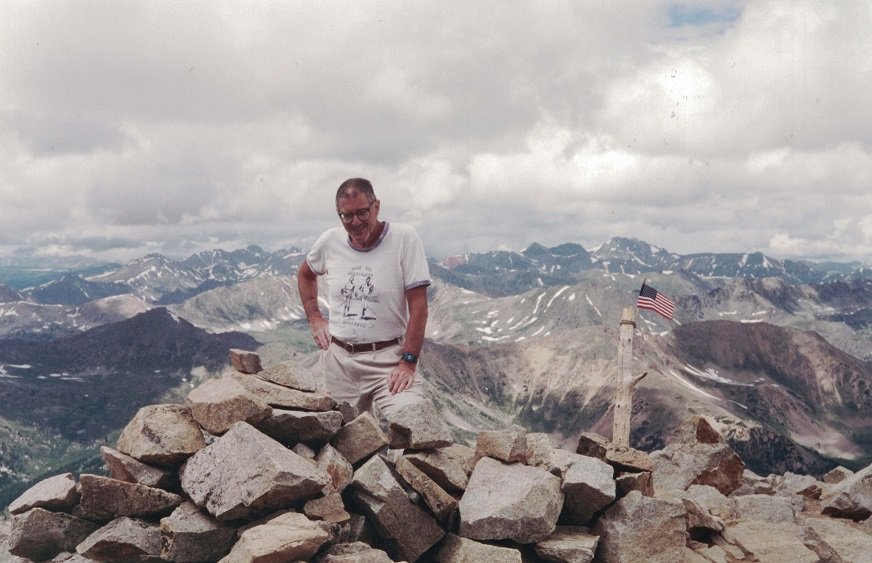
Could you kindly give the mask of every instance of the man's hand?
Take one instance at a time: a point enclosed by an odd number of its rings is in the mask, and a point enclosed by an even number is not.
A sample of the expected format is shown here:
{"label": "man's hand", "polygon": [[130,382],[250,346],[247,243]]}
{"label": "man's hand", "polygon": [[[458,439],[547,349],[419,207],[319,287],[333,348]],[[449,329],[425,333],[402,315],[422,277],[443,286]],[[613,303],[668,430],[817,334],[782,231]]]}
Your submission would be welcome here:
{"label": "man's hand", "polygon": [[391,372],[389,376],[389,390],[392,395],[396,394],[411,388],[414,381],[415,373],[415,366],[406,362],[401,361]]}
{"label": "man's hand", "polygon": [[331,340],[328,328],[328,321],[320,316],[314,317],[309,320],[309,325],[315,342],[321,350],[325,350],[329,347]]}

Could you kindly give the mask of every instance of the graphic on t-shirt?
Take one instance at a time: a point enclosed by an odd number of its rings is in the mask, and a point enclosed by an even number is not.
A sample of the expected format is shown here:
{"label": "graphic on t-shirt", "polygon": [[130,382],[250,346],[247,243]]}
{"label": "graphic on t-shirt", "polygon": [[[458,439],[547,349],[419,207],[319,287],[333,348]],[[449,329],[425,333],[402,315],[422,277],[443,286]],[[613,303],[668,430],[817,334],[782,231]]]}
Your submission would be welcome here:
{"label": "graphic on t-shirt", "polygon": [[340,290],[340,294],[343,300],[343,319],[347,321],[355,319],[362,321],[376,321],[374,306],[378,301],[375,290],[371,269],[357,266],[348,273],[345,284]]}

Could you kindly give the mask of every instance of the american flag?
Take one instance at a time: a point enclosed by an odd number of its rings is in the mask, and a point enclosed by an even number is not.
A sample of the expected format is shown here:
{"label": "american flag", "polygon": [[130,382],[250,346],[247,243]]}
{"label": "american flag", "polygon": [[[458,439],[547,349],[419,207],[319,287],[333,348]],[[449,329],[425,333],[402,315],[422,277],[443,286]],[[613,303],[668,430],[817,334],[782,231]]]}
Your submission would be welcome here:
{"label": "american flag", "polygon": [[643,282],[637,302],[638,309],[647,309],[652,310],[671,321],[673,317],[674,307],[673,302],[664,296],[655,289]]}

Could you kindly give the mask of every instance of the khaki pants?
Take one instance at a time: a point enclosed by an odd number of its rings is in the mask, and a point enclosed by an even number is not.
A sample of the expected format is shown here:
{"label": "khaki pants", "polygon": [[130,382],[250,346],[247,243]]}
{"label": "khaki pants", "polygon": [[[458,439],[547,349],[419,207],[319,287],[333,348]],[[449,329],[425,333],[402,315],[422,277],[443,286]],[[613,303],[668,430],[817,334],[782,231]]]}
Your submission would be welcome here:
{"label": "khaki pants", "polygon": [[375,352],[366,352],[350,353],[336,343],[331,343],[322,356],[326,387],[337,402],[346,401],[362,412],[370,410],[373,404],[386,418],[390,418],[396,411],[405,406],[425,400],[423,383],[420,373],[416,373],[412,387],[400,393],[392,395],[388,388],[388,378],[393,368],[399,363],[402,351],[401,343]]}

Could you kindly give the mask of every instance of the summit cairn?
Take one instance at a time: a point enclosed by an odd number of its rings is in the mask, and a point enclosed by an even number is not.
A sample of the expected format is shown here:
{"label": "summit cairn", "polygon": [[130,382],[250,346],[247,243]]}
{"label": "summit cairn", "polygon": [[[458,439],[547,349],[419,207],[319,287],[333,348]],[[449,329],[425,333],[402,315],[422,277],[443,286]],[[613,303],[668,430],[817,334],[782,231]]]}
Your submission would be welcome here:
{"label": "summit cairn", "polygon": [[790,474],[761,477],[750,472],[706,418],[687,420],[663,450],[648,454],[591,433],[582,433],[575,452],[554,446],[549,436],[515,427],[482,430],[473,444],[454,443],[436,411],[409,409],[382,425],[370,412],[359,414],[336,402],[307,376],[296,376],[289,364],[262,369],[256,353],[234,351],[236,370],[192,390],[185,405],[144,406],[123,431],[116,447],[101,448],[108,476],[61,474],[37,483],[9,505],[11,525],[0,521],[0,562],[60,561],[138,561],[247,563],[309,560],[316,563],[509,562],[619,563],[854,562],[867,560],[872,550],[872,496],[866,486],[872,466],[856,473],[841,467],[822,478]]}

